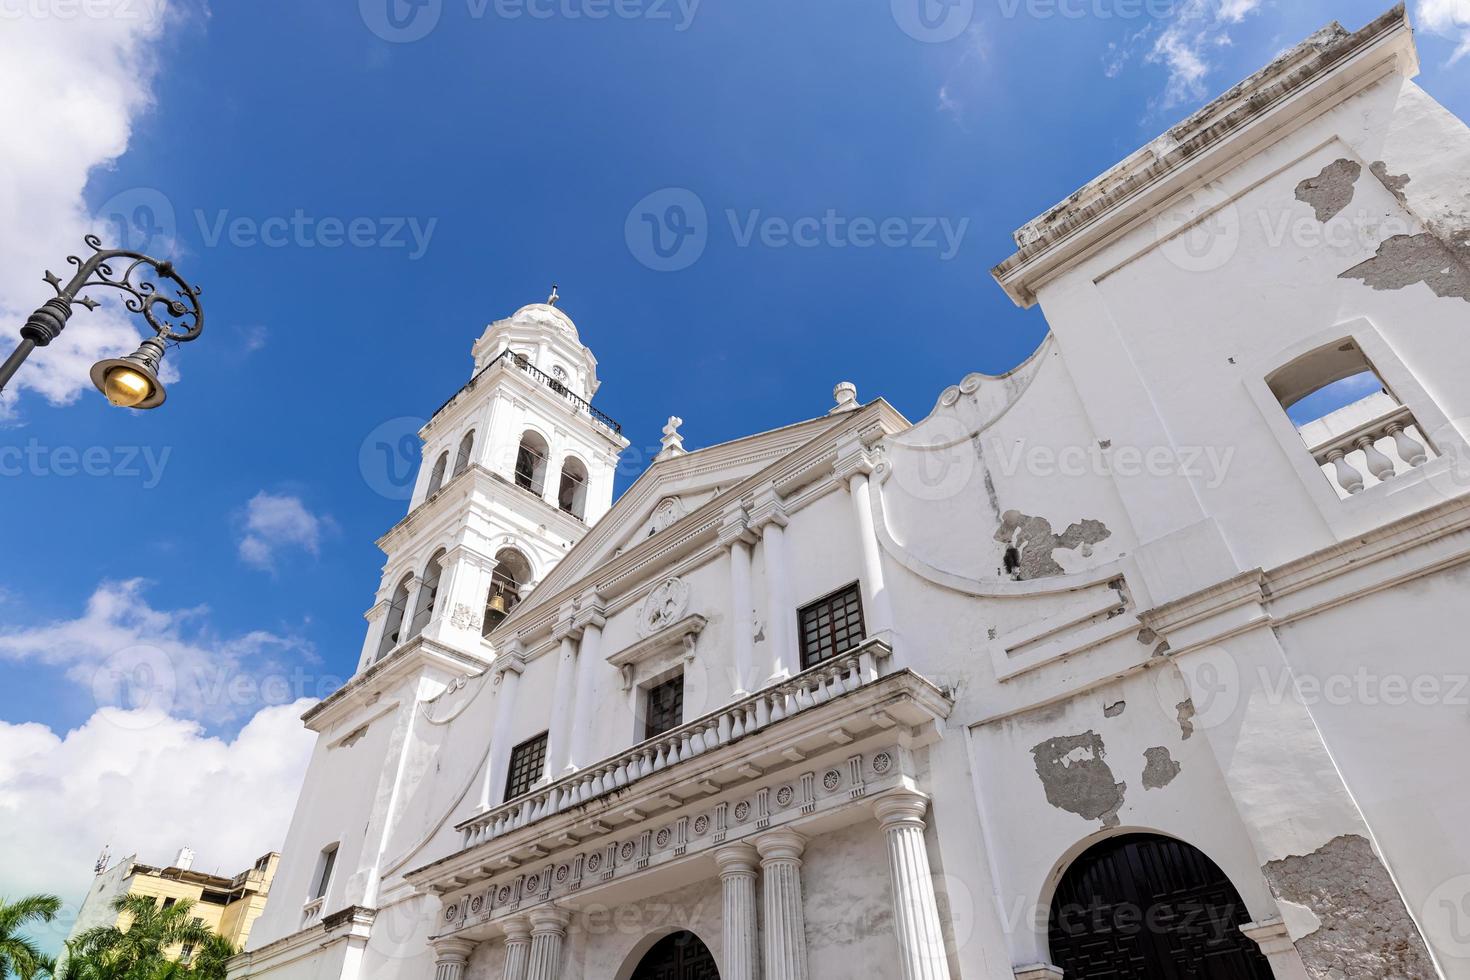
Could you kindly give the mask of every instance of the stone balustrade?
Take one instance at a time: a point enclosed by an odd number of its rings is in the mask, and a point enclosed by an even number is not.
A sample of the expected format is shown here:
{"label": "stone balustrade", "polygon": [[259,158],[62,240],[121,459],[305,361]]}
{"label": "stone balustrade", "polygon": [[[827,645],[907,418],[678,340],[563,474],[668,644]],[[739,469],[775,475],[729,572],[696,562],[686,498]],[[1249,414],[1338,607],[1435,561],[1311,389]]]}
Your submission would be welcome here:
{"label": "stone balustrade", "polygon": [[302,912],[301,928],[307,928],[320,920],[325,897],[317,897],[305,903]]}
{"label": "stone balustrade", "polygon": [[1363,423],[1312,448],[1313,457],[1344,498],[1364,491],[1370,477],[1376,482],[1384,482],[1399,474],[1424,464],[1432,453],[1408,407],[1398,406],[1392,411]]}
{"label": "stone balustrade", "polygon": [[746,736],[875,681],[879,675],[877,661],[891,653],[884,641],[874,638],[848,652],[742,698],[701,717],[487,811],[460,826],[464,848],[472,847],[589,801]]}

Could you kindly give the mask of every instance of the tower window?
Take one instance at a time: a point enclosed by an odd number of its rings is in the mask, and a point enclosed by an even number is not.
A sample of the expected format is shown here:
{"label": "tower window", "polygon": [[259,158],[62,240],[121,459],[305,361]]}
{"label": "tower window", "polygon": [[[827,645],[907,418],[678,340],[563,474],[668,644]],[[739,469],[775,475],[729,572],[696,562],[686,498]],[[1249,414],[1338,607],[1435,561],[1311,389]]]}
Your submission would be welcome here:
{"label": "tower window", "polygon": [[474,443],[474,430],[470,430],[462,438],[459,444],[452,472],[452,477],[457,477],[466,469],[471,461]]}
{"label": "tower window", "polygon": [[585,512],[588,476],[586,466],[577,458],[568,456],[563,463],[561,474],[558,501],[559,509],[570,514],[579,520],[585,520]]}
{"label": "tower window", "polygon": [[512,751],[508,771],[505,798],[508,801],[529,791],[540,779],[545,768],[548,734],[544,732],[514,747]]}
{"label": "tower window", "polygon": [[802,666],[806,668],[840,655],[860,644],[864,638],[864,625],[859,586],[855,582],[801,609],[798,614],[800,630]]}
{"label": "tower window", "polygon": [[434,495],[443,485],[448,459],[447,451],[440,454],[432,470],[426,493],[426,499]]}
{"label": "tower window", "polygon": [[544,492],[548,447],[544,438],[534,431],[528,430],[523,435],[518,449],[515,470],[515,481],[517,485],[538,495]]}
{"label": "tower window", "polygon": [[496,567],[492,573],[491,586],[487,599],[481,634],[486,636],[506,618],[521,598],[521,590],[530,577],[530,564],[520,552],[512,548],[505,548],[496,553]]}
{"label": "tower window", "polygon": [[422,583],[418,595],[415,611],[407,633],[408,637],[418,636],[431,619],[435,608],[442,572],[441,560],[446,554],[445,549],[439,549],[429,560],[424,570]]}
{"label": "tower window", "polygon": [[330,884],[339,846],[336,842],[322,850],[318,863],[318,867],[312,894],[312,899],[320,899],[324,897]]}
{"label": "tower window", "polygon": [[412,581],[412,574],[405,576],[395,589],[385,617],[384,630],[375,661],[380,660],[399,644],[409,596],[409,588]]}
{"label": "tower window", "polygon": [[644,739],[653,738],[683,724],[684,676],[681,671],[677,676],[648,688],[645,695],[645,724]]}
{"label": "tower window", "polygon": [[1395,397],[1356,342],[1349,337],[1320,347],[1279,368],[1265,380],[1312,455],[1341,498],[1345,498],[1425,463],[1433,452],[1410,409]]}

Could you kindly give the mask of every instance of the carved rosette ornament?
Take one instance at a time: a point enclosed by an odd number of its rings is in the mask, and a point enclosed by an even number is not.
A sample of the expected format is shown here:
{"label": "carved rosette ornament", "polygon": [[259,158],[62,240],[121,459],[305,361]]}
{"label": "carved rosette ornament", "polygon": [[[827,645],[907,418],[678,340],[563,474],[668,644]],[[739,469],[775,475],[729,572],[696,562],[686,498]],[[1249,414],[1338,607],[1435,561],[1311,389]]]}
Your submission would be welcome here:
{"label": "carved rosette ornament", "polygon": [[650,535],[658,533],[675,523],[685,515],[686,511],[681,499],[675,495],[663,500],[658,504],[653,513],[650,526]]}
{"label": "carved rosette ornament", "polygon": [[687,582],[677,577],[671,577],[654,588],[639,607],[637,620],[640,636],[646,638],[678,622],[688,608],[690,592]]}

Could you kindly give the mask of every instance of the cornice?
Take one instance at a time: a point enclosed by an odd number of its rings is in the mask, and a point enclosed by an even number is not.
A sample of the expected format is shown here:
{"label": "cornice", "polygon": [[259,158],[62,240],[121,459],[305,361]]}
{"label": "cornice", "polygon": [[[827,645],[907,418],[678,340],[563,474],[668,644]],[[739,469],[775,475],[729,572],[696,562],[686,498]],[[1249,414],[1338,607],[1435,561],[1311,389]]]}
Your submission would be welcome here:
{"label": "cornice", "polygon": [[373,705],[385,689],[429,668],[438,668],[450,674],[477,676],[490,666],[490,661],[438,643],[419,635],[399,646],[386,657],[356,675],[341,687],[302,715],[302,722],[313,731],[324,732],[360,708]]}
{"label": "cornice", "polygon": [[993,276],[1019,306],[1032,306],[1042,285],[1079,260],[1147,219],[1164,201],[1235,164],[1245,153],[1258,152],[1264,143],[1278,141],[1350,95],[1397,70],[1412,78],[1418,63],[1402,3],[1356,33],[1345,36],[1312,53],[1294,52],[1220,98],[1163,137],[1165,152],[1145,166],[1139,161],[1159,143],[1145,147],[1022,230],[1040,227],[1039,233],[991,271]]}

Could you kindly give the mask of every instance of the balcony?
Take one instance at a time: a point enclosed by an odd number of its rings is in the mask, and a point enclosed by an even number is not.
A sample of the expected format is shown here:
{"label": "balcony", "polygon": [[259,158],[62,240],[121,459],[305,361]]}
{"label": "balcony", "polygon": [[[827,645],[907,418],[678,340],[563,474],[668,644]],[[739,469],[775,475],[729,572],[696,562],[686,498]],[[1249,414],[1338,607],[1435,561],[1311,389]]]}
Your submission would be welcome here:
{"label": "balcony", "polygon": [[453,404],[461,395],[473,389],[482,377],[498,366],[518,369],[528,377],[567,401],[575,408],[615,433],[621,434],[621,424],[570,390],[566,384],[535,367],[525,356],[506,349],[472,377],[468,382],[436,410],[430,420]]}
{"label": "balcony", "polygon": [[860,647],[460,823],[461,851],[408,874],[414,888],[447,896],[442,931],[475,930],[500,914],[575,892],[621,887],[636,877],[635,888],[654,887],[647,876],[682,873],[673,867],[707,850],[777,826],[821,821],[826,827],[872,816],[865,798],[916,781],[909,753],[935,739],[953,704],[943,691],[908,669],[879,674],[891,651],[881,639],[870,639]]}

